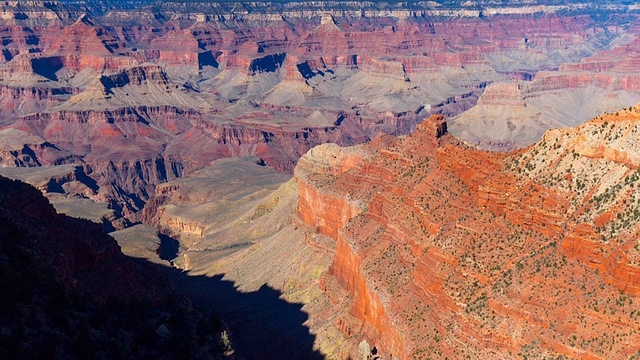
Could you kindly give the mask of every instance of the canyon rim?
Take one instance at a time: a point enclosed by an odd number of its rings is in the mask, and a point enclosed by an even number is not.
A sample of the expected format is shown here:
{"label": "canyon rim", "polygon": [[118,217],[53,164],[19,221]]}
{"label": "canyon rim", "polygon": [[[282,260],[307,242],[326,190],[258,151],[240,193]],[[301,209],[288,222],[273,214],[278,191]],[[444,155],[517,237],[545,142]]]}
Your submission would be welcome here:
{"label": "canyon rim", "polygon": [[0,319],[0,353],[3,358],[139,357],[262,359],[387,359],[634,358],[640,355],[640,250],[639,246],[640,181],[640,6],[633,1],[442,1],[376,2],[328,1],[28,1],[0,2],[0,267],[7,294]]}

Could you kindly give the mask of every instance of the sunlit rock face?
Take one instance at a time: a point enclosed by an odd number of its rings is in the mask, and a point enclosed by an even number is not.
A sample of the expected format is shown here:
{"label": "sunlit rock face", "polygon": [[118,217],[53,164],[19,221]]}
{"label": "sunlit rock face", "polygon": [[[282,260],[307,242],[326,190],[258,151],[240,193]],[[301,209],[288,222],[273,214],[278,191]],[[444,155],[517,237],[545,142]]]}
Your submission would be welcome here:
{"label": "sunlit rock face", "polygon": [[637,262],[635,253],[637,156],[635,122],[639,92],[637,7],[625,5],[492,4],[484,1],[459,6],[445,1],[395,5],[365,2],[233,3],[121,2],[117,5],[91,1],[78,5],[36,1],[0,3],[0,173],[29,181],[61,207],[102,221],[103,228],[116,229],[132,254],[148,256],[162,236],[174,237],[173,265],[198,274],[226,276],[248,291],[257,291],[265,284],[280,291],[284,300],[300,304],[308,317],[304,321],[316,338],[313,347],[329,357],[361,358],[374,352],[404,358],[508,358],[518,356],[627,357],[636,353]]}
{"label": "sunlit rock face", "polygon": [[[381,139],[361,148],[331,149],[332,156],[327,156],[327,149],[317,148],[305,155],[295,171],[300,190],[298,217],[335,241],[336,254],[323,282],[323,290],[342,306],[338,326],[354,342],[365,340],[387,354],[409,359],[421,356],[479,357],[521,354],[536,356],[605,357],[626,356],[638,352],[634,318],[637,308],[639,265],[637,260],[638,210],[636,145],[640,123],[637,106],[610,114],[602,115],[577,128],[549,131],[533,147],[507,154],[473,150],[446,133],[442,117],[427,118],[410,137]],[[630,341],[590,342],[604,332]],[[327,157],[336,163],[327,167]]]}
{"label": "sunlit rock face", "polygon": [[[548,127],[575,125],[598,113],[635,103],[638,99],[634,82],[634,45],[633,13],[617,16],[615,25],[587,16],[579,5],[524,7],[515,3],[505,7],[488,6],[482,15],[476,11],[428,4],[406,9],[383,9],[372,3],[328,3],[322,8],[312,3],[286,4],[257,3],[238,8],[232,4],[162,4],[156,7],[134,2],[113,6],[88,1],[86,8],[34,1],[3,3],[0,99],[3,128],[14,128],[35,135],[58,150],[33,149],[36,158],[12,161],[16,166],[81,162],[96,166],[96,178],[104,161],[122,165],[122,153],[140,159],[140,167],[162,163],[167,170],[151,169],[142,172],[161,172],[156,176],[140,176],[139,182],[147,191],[126,190],[125,197],[139,197],[134,201],[106,195],[127,214],[138,211],[155,184],[188,173],[220,157],[257,155],[280,172],[291,173],[299,157],[316,145],[330,141],[345,146],[365,142],[380,133],[407,134],[429,113],[460,115],[451,122],[451,131],[463,140],[493,149],[509,149],[534,143]],[[543,105],[568,92],[583,103],[596,104],[577,112],[567,108],[559,112]],[[518,98],[505,122],[503,100]],[[505,84],[489,87],[481,102],[467,114],[489,83]],[[626,9],[613,7],[599,10],[615,13]],[[598,72],[597,81],[589,81],[592,72]],[[459,21],[449,21],[450,16],[459,16]],[[521,15],[528,11],[541,16]]]}

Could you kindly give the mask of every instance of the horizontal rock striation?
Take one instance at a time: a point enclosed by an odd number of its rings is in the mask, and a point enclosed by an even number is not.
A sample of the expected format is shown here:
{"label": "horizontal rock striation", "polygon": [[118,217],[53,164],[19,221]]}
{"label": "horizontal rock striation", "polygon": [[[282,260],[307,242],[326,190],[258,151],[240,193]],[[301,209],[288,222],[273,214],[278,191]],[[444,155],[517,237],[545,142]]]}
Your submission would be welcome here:
{"label": "horizontal rock striation", "polygon": [[[0,30],[0,135],[4,134],[0,156],[2,166],[33,167],[66,164],[80,165],[98,186],[90,197],[108,203],[119,215],[136,219],[159,185],[196,172],[219,158],[255,156],[281,173],[292,174],[299,158],[317,145],[331,142],[345,147],[374,140],[374,153],[392,160],[403,157],[382,146],[391,140],[378,134],[406,135],[415,130],[420,120],[432,114],[459,115],[478,103],[479,112],[467,112],[472,122],[456,121],[448,128],[457,135],[467,130],[466,141],[503,150],[525,145],[550,127],[578,123],[591,111],[612,109],[635,99],[634,84],[636,13],[618,5],[599,9],[613,20],[589,16],[582,5],[498,6],[483,3],[484,11],[462,7],[437,7],[433,4],[324,3],[204,3],[86,2],[82,3],[29,1],[1,3]],[[374,196],[370,189],[349,193],[316,191],[314,182],[299,182],[308,202],[300,213],[310,223],[315,217],[328,219],[315,231],[335,237],[348,220],[369,210],[381,217],[386,206],[384,197],[374,197],[373,207],[356,200],[356,195]],[[333,177],[350,176],[351,168],[368,164],[369,149],[359,156],[326,146],[328,168],[333,166],[330,155],[350,164]],[[574,116],[574,107],[541,106],[551,99],[564,99],[554,91],[568,91],[588,109]],[[372,186],[380,186],[378,177],[390,182],[398,175],[383,166],[366,165],[374,176],[356,179]],[[597,81],[588,86],[583,73],[597,71]],[[546,121],[557,111],[572,121]],[[598,102],[583,94],[596,85]],[[427,231],[439,231],[434,222],[425,220]],[[312,199],[323,197],[327,207]],[[522,13],[534,12],[545,16],[529,16]],[[398,237],[407,229],[397,228]]]}
{"label": "horizontal rock striation", "polygon": [[[605,114],[575,129],[549,131],[533,147],[508,154],[471,150],[447,134],[443,117],[428,118],[411,136],[400,139],[384,136],[365,146],[344,149],[322,146],[304,156],[295,172],[300,191],[297,216],[312,227],[336,240],[336,252],[322,289],[340,306],[337,326],[352,345],[351,356],[358,356],[357,345],[363,340],[383,353],[403,358],[438,357],[467,357],[556,356],[600,358],[628,356],[637,352],[638,335],[634,330],[638,291],[637,214],[636,183],[639,178],[634,153],[639,116],[637,106],[614,114]],[[358,212],[351,211],[351,203],[358,205]]]}

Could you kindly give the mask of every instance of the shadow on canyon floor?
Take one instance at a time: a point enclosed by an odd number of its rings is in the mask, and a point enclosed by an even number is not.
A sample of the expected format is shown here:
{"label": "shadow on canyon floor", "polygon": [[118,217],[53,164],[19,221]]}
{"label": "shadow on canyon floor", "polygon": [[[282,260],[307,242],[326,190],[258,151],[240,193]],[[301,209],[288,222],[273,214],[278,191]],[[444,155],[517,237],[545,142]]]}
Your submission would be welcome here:
{"label": "shadow on canyon floor", "polygon": [[175,239],[159,232],[158,236],[160,240],[160,245],[156,251],[160,259],[167,261],[171,263],[177,256],[179,251],[180,243]]}
{"label": "shadow on canyon floor", "polygon": [[[303,305],[299,303],[290,303],[280,298],[281,292],[266,285],[253,292],[240,292],[233,281],[224,280],[222,274],[211,277],[199,275],[193,277],[187,272],[178,272],[174,278],[176,290],[190,298],[195,308],[204,313],[214,312],[220,319],[227,323],[232,333],[232,339],[242,359],[321,359],[325,358],[313,347],[315,337],[304,324],[309,316],[301,310]],[[149,263],[160,271],[171,272],[171,268]]]}

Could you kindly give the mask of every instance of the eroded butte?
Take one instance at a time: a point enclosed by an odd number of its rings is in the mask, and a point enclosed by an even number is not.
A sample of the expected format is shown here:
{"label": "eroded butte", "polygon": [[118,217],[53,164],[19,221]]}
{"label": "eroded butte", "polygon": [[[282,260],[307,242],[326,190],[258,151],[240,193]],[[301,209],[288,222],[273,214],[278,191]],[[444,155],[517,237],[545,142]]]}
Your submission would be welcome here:
{"label": "eroded butte", "polygon": [[[505,5],[440,2],[389,4],[364,2],[234,3],[74,3],[10,1],[0,4],[0,174],[26,181],[44,193],[59,211],[94,220],[117,238],[124,253],[188,271],[176,284],[196,305],[215,308],[233,331],[239,352],[248,358],[279,357],[508,358],[523,357],[618,358],[638,355],[640,338],[636,324],[640,305],[638,227],[639,134],[638,5],[622,4],[525,4],[517,1]],[[23,189],[39,206],[23,208],[32,216],[59,219],[45,200]],[[98,240],[104,240],[106,257],[127,263],[98,225],[90,224]],[[101,256],[80,252],[77,264],[91,263]]]}

